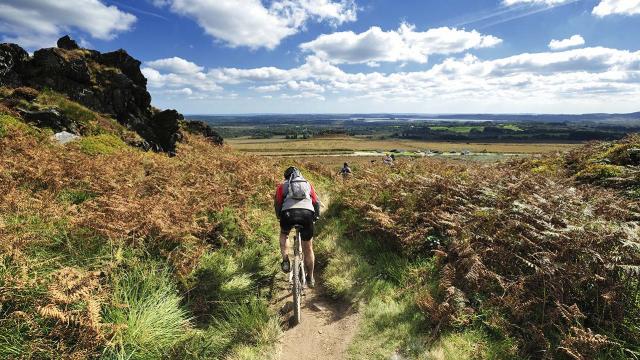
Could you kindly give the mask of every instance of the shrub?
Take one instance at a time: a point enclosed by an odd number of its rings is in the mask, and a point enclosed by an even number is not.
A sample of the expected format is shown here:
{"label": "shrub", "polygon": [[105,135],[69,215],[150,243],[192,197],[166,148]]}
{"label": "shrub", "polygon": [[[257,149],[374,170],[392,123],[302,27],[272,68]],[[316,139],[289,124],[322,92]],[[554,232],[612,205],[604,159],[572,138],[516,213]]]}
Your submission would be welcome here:
{"label": "shrub", "polygon": [[578,180],[589,181],[596,181],[609,178],[618,177],[624,174],[625,168],[621,166],[606,164],[593,164],[588,166],[575,175]]}
{"label": "shrub", "polygon": [[[234,344],[226,351],[231,356],[250,353],[249,347],[272,347],[278,330],[277,316],[268,310],[263,291],[277,267],[277,252],[273,242],[277,225],[271,213],[272,193],[278,173],[275,163],[232,152],[228,149],[214,146],[200,137],[187,134],[173,159],[163,154],[129,151],[116,139],[117,151],[103,156],[88,155],[77,142],[62,149],[39,136],[44,133],[11,117],[1,117],[0,122],[9,134],[0,138],[0,322],[0,358],[48,358],[143,357],[147,348],[149,358],[167,356],[185,344],[184,336],[195,339],[225,321],[240,325],[255,317],[252,329],[234,329],[232,333],[247,334],[246,339],[233,338]],[[67,272],[69,279],[93,285],[77,289],[87,290],[87,298],[81,296],[69,303],[56,301],[53,283]],[[193,329],[184,321],[190,308],[202,319],[203,329]],[[246,320],[231,320],[229,306],[251,315],[242,315]],[[182,310],[176,284],[180,285],[189,307]],[[106,139],[107,148],[112,148],[111,137],[88,137],[89,143]],[[204,299],[205,310],[198,312],[197,299]],[[196,345],[183,353],[187,359]],[[208,272],[216,275],[211,281],[204,275]],[[214,293],[197,293],[210,288]],[[16,127],[29,131],[10,131]],[[223,238],[229,241],[210,241]]]}
{"label": "shrub", "polygon": [[640,165],[640,134],[633,134],[622,140],[611,144],[611,146],[603,153],[598,156],[603,159],[606,159],[617,165]]}
{"label": "shrub", "polygon": [[[531,172],[531,165],[520,162],[475,166],[456,165],[435,160],[425,159],[391,169],[380,168],[353,178],[339,196],[362,217],[351,225],[353,233],[366,233],[394,245],[408,257],[437,255],[439,282],[435,288],[418,297],[418,305],[429,318],[435,333],[445,328],[469,325],[489,309],[497,309],[508,325],[503,330],[519,342],[521,355],[531,355],[543,352],[557,356],[561,355],[590,357],[640,349],[640,329],[631,325],[640,321],[640,308],[637,302],[638,285],[633,276],[640,267],[640,249],[636,224],[640,211],[637,202],[629,201],[612,192],[592,187],[579,187],[569,178],[537,175]],[[433,236],[447,241],[432,243]]]}
{"label": "shrub", "polygon": [[15,117],[19,117],[19,115],[17,111],[13,108],[9,106],[6,103],[0,102],[0,115],[9,115]]}

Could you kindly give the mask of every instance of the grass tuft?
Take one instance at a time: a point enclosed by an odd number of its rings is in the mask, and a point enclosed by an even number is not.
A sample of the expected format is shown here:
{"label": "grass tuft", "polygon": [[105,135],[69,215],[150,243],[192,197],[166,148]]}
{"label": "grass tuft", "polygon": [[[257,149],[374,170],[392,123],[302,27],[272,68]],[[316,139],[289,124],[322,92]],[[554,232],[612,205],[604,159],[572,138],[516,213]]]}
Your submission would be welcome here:
{"label": "grass tuft", "polygon": [[106,312],[104,317],[106,322],[113,324],[114,328],[114,333],[105,350],[105,357],[116,359],[153,359],[162,358],[178,343],[183,340],[186,332],[191,326],[185,310],[180,307],[182,299],[178,294],[167,271],[148,265],[135,265],[129,269],[116,275],[113,292],[113,304]]}

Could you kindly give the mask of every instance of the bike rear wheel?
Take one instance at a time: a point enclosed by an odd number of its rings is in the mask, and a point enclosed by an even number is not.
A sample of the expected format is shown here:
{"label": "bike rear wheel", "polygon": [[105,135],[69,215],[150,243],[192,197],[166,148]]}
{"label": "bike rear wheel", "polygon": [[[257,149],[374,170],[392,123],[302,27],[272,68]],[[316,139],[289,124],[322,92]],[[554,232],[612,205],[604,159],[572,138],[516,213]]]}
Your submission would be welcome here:
{"label": "bike rear wheel", "polygon": [[301,301],[303,288],[304,274],[302,255],[300,250],[301,242],[301,236],[299,231],[296,231],[296,236],[294,242],[294,252],[293,281],[293,287],[294,323],[295,325],[300,324],[301,320]]}

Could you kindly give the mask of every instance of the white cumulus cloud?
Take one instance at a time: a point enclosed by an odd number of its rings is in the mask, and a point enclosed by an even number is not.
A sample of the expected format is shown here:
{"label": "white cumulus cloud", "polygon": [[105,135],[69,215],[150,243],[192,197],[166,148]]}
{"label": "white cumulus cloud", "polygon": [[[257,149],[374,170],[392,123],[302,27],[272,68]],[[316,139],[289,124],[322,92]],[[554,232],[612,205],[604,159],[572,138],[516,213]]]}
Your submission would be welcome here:
{"label": "white cumulus cloud", "polygon": [[[252,91],[266,93],[282,101],[322,101],[328,105],[346,104],[344,109],[353,104],[369,111],[382,110],[435,112],[474,111],[566,112],[615,111],[621,107],[629,108],[629,99],[640,98],[640,51],[635,52],[601,47],[590,47],[554,52],[527,53],[491,60],[483,60],[471,54],[446,59],[426,70],[388,73],[374,72],[348,72],[327,60],[314,55],[308,56],[304,64],[287,70],[274,67],[252,68],[215,68],[199,72],[205,84],[216,84],[217,94],[212,95],[211,90],[197,89],[194,74],[178,74],[162,73],[149,67],[143,70],[148,77],[152,93],[161,97],[169,90],[178,93],[187,86],[194,91],[190,98],[232,98],[237,100],[248,99]],[[220,89],[227,85],[231,89]]]}
{"label": "white cumulus cloud", "polygon": [[601,0],[599,4],[593,9],[592,13],[599,17],[603,17],[611,15],[636,15],[640,14],[640,0]]}
{"label": "white cumulus cloud", "polygon": [[273,0],[268,8],[259,0],[167,0],[154,3],[158,5],[167,5],[174,12],[195,20],[204,30],[206,34],[224,42],[233,47],[244,46],[254,49],[261,48],[273,49],[285,38],[299,32],[310,19],[329,22],[336,25],[349,21],[355,21],[357,9],[354,0]]}
{"label": "white cumulus cloud", "polygon": [[281,90],[283,85],[279,84],[273,84],[275,85],[255,86],[250,87],[250,89],[261,93],[276,92]]}
{"label": "white cumulus cloud", "polygon": [[185,74],[190,74],[197,73],[203,70],[204,68],[184,59],[177,57],[170,58],[162,59],[146,62],[146,65],[152,68],[159,70],[165,70],[172,73]]}
{"label": "white cumulus cloud", "polygon": [[105,4],[99,0],[52,1],[48,0],[3,0],[0,4],[0,33],[6,34],[1,41],[14,42],[28,48],[35,48],[55,45],[55,41],[63,34],[73,30],[81,31],[96,39],[107,40],[113,39],[120,32],[130,30],[136,19],[134,15],[121,11],[115,6]]}
{"label": "white cumulus cloud", "polygon": [[305,51],[312,52],[319,57],[335,63],[365,63],[376,66],[378,62],[409,62],[426,63],[430,54],[448,54],[459,53],[471,49],[492,47],[500,44],[502,40],[491,35],[484,35],[474,30],[469,31],[446,27],[430,29],[423,32],[415,30],[414,26],[403,23],[397,30],[385,31],[378,27],[372,27],[367,31],[357,34],[351,31],[328,34],[323,34],[315,40],[299,45]]}
{"label": "white cumulus cloud", "polygon": [[583,45],[585,44],[584,38],[580,35],[576,34],[566,39],[560,40],[552,39],[548,45],[551,50],[562,50]]}
{"label": "white cumulus cloud", "polygon": [[141,71],[148,81],[148,85],[151,91],[168,94],[179,94],[187,96],[204,93],[212,93],[221,91],[222,87],[218,85],[214,79],[203,72],[204,68],[186,60],[178,57],[162,59],[146,62]]}

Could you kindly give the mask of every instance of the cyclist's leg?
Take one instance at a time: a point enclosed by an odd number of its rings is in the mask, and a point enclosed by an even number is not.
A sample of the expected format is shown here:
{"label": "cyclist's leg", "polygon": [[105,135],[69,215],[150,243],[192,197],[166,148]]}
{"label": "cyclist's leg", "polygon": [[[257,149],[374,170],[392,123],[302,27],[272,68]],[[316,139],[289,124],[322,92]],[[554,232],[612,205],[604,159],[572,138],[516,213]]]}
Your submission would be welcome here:
{"label": "cyclist's leg", "polygon": [[315,257],[313,249],[313,245],[314,227],[314,216],[313,212],[308,212],[304,219],[304,228],[302,233],[302,237],[303,243],[302,245],[304,256],[305,265],[307,272],[309,280],[314,280],[314,271]]}
{"label": "cyclist's leg", "polygon": [[280,220],[280,233],[279,242],[282,260],[281,268],[285,272],[289,272],[290,268],[290,265],[288,257],[288,236],[291,230],[292,226],[283,215]]}
{"label": "cyclist's leg", "polygon": [[288,243],[288,234],[281,232],[279,240],[280,244],[280,248],[282,259],[284,260],[288,257],[287,253]]}
{"label": "cyclist's leg", "polygon": [[302,246],[304,255],[304,259],[305,265],[309,279],[314,279],[314,270],[315,258],[313,248],[313,238],[308,241],[303,241]]}

